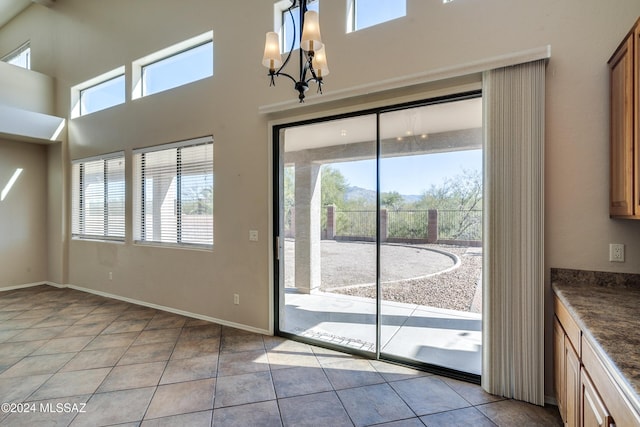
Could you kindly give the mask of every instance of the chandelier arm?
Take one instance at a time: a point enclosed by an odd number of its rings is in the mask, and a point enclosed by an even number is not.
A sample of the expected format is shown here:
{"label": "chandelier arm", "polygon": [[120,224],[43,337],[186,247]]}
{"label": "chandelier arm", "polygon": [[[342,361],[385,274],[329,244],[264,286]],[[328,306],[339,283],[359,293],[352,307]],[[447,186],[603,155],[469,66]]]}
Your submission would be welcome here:
{"label": "chandelier arm", "polygon": [[275,73],[276,74],[280,74],[283,69],[285,68],[289,61],[291,56],[291,52],[290,50],[284,62],[283,63]]}
{"label": "chandelier arm", "polygon": [[299,61],[300,73],[299,82],[304,82],[306,75],[306,66],[303,58],[306,58],[306,52],[302,48],[302,36],[304,25],[304,15],[307,10],[307,0],[300,0],[299,9],[299,24],[300,28],[299,55]]}
{"label": "chandelier arm", "polygon": [[292,8],[295,6],[296,2],[295,0],[292,0],[292,4],[287,10],[291,18],[293,30],[293,34],[291,47],[285,60],[281,66],[279,68],[276,73],[277,74],[278,74],[285,68],[289,61],[291,57],[291,55],[294,49],[296,37],[296,29],[295,22],[293,17]]}
{"label": "chandelier arm", "polygon": [[[305,69],[309,71],[311,75],[310,79],[306,81],[308,82],[313,80],[318,81],[318,77],[317,76],[314,68],[313,67],[313,58],[312,56],[308,58],[308,60]],[[305,76],[306,78],[306,74],[305,72]]]}
{"label": "chandelier arm", "polygon": [[295,85],[297,82],[297,80],[293,77],[285,72],[277,71],[272,74],[272,76],[283,76],[287,77],[292,80]]}

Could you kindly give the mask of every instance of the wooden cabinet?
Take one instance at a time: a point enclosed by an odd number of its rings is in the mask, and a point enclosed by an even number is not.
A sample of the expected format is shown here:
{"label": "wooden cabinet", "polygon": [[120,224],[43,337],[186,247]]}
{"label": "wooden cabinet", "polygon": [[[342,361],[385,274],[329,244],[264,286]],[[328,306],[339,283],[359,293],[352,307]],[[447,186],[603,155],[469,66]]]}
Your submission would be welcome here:
{"label": "wooden cabinet", "polygon": [[580,382],[581,366],[580,359],[573,348],[568,341],[567,337],[565,337],[565,378],[566,400],[566,417],[565,421],[567,426],[579,426],[580,422],[581,406],[580,408],[581,396]]}
{"label": "wooden cabinet", "polygon": [[608,427],[614,424],[604,404],[600,398],[587,373],[583,368],[580,375],[581,383],[580,396],[581,400],[580,404],[582,409],[581,412],[581,425],[585,427]]}
{"label": "wooden cabinet", "polygon": [[555,383],[556,397],[561,416],[564,422],[565,426],[578,426],[580,418],[580,403],[581,399],[580,394],[580,382],[581,364],[579,356],[569,335],[565,332],[568,328],[570,331],[572,327],[567,321],[571,322],[571,319],[565,319],[565,325],[562,324],[563,315],[557,312],[555,312],[561,315],[554,318],[554,340],[555,348],[554,352],[555,370]]}
{"label": "wooden cabinet", "polygon": [[554,381],[557,404],[561,415],[562,419],[566,421],[566,407],[565,403],[566,399],[566,390],[565,386],[566,382],[565,377],[565,343],[564,345],[565,336],[564,332],[557,318],[554,317],[554,365],[555,369],[554,376]]}
{"label": "wooden cabinet", "polygon": [[[588,372],[589,366],[594,370],[595,378],[600,378],[605,391],[609,394],[608,398],[613,406],[617,406],[618,398],[616,394],[622,398],[617,391],[613,393],[609,383],[602,379],[602,364],[596,362],[592,347],[588,343],[584,343],[584,337],[578,325],[562,302],[556,297],[554,303],[555,308],[554,327],[554,341],[555,383],[556,397],[561,416],[565,426],[570,427],[577,427],[614,426],[613,419],[609,412]],[[618,412],[623,420],[629,420],[623,407]],[[629,426],[638,424],[630,423]]]}
{"label": "wooden cabinet", "polygon": [[609,61],[610,77],[610,217],[640,219],[640,65],[640,18]]}

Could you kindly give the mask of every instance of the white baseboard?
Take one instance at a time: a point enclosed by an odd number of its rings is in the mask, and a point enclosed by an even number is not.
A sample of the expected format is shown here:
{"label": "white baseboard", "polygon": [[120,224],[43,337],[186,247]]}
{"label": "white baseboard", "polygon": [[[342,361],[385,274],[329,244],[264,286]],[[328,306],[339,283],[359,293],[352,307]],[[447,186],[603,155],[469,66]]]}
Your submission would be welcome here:
{"label": "white baseboard", "polygon": [[271,331],[246,325],[206,316],[177,309],[130,298],[104,292],[92,289],[69,284],[64,285],[53,282],[40,282],[36,283],[24,284],[0,288],[0,292],[26,288],[44,285],[48,285],[58,288],[68,288],[108,298],[114,299],[133,304],[156,309],[188,317],[206,321],[251,332],[267,335],[274,335]]}
{"label": "white baseboard", "polygon": [[233,322],[193,313],[170,307],[151,303],[117,295],[69,284],[66,284],[64,287],[101,296],[118,300],[129,303],[164,311],[184,316],[207,321],[219,324],[226,326],[244,330],[265,335],[273,335],[273,333],[267,330]]}
{"label": "white baseboard", "polygon": [[49,281],[49,282],[46,283],[49,285],[58,288],[66,288],[67,286],[57,283]]}
{"label": "white baseboard", "polygon": [[0,288],[0,292],[21,289],[38,286],[45,285],[49,285],[49,282],[43,281],[44,282],[27,283],[29,284],[14,285]]}

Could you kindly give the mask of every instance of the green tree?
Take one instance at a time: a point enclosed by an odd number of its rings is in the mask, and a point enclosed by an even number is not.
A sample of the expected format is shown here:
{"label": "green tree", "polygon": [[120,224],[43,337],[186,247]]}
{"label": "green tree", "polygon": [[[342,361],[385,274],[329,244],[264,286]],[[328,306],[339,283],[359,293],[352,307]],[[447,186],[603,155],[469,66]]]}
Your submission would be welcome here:
{"label": "green tree", "polygon": [[[342,208],[345,204],[346,191],[349,185],[346,179],[340,171],[328,165],[321,166],[321,203],[323,207],[332,204]],[[283,186],[284,206],[286,211],[295,205],[295,166],[288,166],[284,168]]]}
{"label": "green tree", "polygon": [[213,185],[202,187],[197,186],[189,187],[183,190],[184,192],[182,199],[182,213],[190,215],[209,215],[213,214]]}
{"label": "green tree", "polygon": [[330,205],[334,205],[339,208],[343,208],[345,204],[346,192],[349,186],[349,183],[339,170],[334,168],[329,165],[323,165],[321,168],[321,203],[323,207]]}
{"label": "green tree", "polygon": [[419,201],[415,202],[413,207],[417,209],[463,210],[473,210],[482,209],[482,177],[479,171],[475,170],[464,170],[460,173],[450,178],[445,179],[442,185],[438,186],[432,185],[429,189],[424,191]]}
{"label": "green tree", "polygon": [[284,167],[283,187],[284,208],[286,212],[295,205],[295,168],[292,166]]}
{"label": "green tree", "polygon": [[[327,164],[321,167],[321,209],[322,227],[326,228],[326,205],[334,205],[339,209],[344,209],[348,204],[346,198],[346,194],[349,184],[344,176],[340,171]],[[292,219],[291,210],[295,205],[295,166],[289,166],[284,168],[283,185],[283,192],[285,219],[285,227],[290,226]]]}
{"label": "green tree", "polygon": [[447,222],[441,217],[443,221],[439,221],[439,228],[440,234],[452,239],[475,239],[480,238],[481,228],[481,217],[476,212],[482,209],[482,177],[480,171],[463,169],[461,173],[445,180],[441,186],[433,186],[423,193],[421,199],[412,206],[416,209],[436,209],[440,211],[457,211],[461,214],[454,216],[455,220]]}
{"label": "green tree", "polygon": [[390,209],[394,211],[398,211],[404,207],[404,198],[400,193],[396,191],[381,193],[381,206],[384,208]]}

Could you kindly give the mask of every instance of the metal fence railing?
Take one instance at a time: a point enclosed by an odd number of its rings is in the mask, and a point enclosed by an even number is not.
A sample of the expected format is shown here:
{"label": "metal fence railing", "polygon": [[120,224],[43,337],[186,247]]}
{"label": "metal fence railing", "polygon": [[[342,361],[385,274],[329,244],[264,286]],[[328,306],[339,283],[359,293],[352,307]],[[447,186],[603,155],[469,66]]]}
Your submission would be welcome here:
{"label": "metal fence railing", "polygon": [[[451,241],[482,241],[482,210],[386,210],[382,209],[381,214],[381,239],[408,240]],[[331,206],[322,212],[323,238],[356,238],[371,239],[376,237],[377,216],[375,210],[338,210]],[[295,237],[295,207],[284,211],[284,232],[286,237]],[[327,223],[327,218],[334,218],[334,223],[329,227]],[[327,235],[327,228],[332,231]]]}
{"label": "metal fence railing", "polygon": [[482,210],[438,210],[438,233],[439,239],[446,240],[482,240]]}
{"label": "metal fence railing", "polygon": [[428,235],[428,210],[394,210],[392,211],[387,211],[387,237],[399,239],[426,239]]}
{"label": "metal fence railing", "polygon": [[374,238],[376,235],[376,211],[366,210],[354,210],[352,211],[336,211],[336,235],[348,237],[363,237]]}

